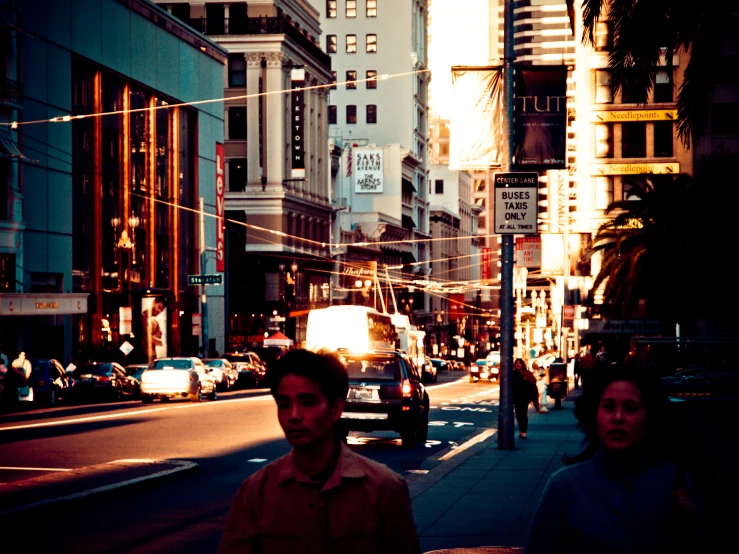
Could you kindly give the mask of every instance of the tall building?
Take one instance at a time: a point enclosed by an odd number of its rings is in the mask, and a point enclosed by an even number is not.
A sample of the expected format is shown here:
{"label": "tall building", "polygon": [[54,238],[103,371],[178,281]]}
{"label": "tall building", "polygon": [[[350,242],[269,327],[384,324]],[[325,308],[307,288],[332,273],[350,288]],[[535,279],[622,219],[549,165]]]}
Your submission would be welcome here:
{"label": "tall building", "polygon": [[216,339],[205,347],[223,348],[223,286],[211,285],[204,292],[188,284],[188,276],[215,271],[215,264],[202,253],[215,247],[217,230],[214,218],[198,219],[199,204],[216,205],[217,150],[223,143],[223,110],[221,102],[193,105],[187,103],[220,98],[226,52],[147,0],[92,0],[83,4],[69,0],[31,0],[4,4],[17,9],[0,17],[0,123],[17,122],[17,126],[0,125],[0,187],[4,204],[0,212],[0,339],[9,354],[23,350],[31,357],[147,361],[155,357],[195,354],[201,343],[196,314],[201,313],[200,292],[207,295],[210,316],[202,323]]}
{"label": "tall building", "polygon": [[[266,333],[282,330],[291,338],[303,342],[308,309],[329,305],[331,267],[329,255],[331,211],[329,192],[331,161],[328,149],[328,86],[331,80],[331,58],[318,46],[321,33],[318,9],[305,0],[264,0],[247,2],[167,2],[160,5],[228,50],[228,71],[220,83],[225,101],[226,140],[225,145],[227,190],[225,196],[227,258],[226,287],[228,293],[227,338],[230,348],[262,341]],[[306,89],[295,93],[288,92],[297,87]]]}
{"label": "tall building", "polygon": [[[428,298],[406,285],[414,280],[427,278],[428,264],[429,215],[428,208],[428,88],[430,77],[427,62],[427,8],[425,0],[340,0],[327,0],[321,15],[322,42],[332,61],[333,78],[337,86],[331,90],[329,101],[329,135],[344,151],[344,184],[336,209],[343,209],[340,222],[343,231],[352,232],[358,224],[367,233],[371,224],[381,252],[380,265],[402,265],[402,269],[395,270],[398,283],[405,286],[405,295],[414,297],[413,322],[423,326],[428,318]],[[358,202],[353,190],[358,186],[351,171],[347,171],[350,151],[367,147],[396,152],[403,158],[384,167],[403,173],[400,187],[391,194],[390,189],[369,203]],[[371,206],[384,205],[378,213],[364,211]]]}

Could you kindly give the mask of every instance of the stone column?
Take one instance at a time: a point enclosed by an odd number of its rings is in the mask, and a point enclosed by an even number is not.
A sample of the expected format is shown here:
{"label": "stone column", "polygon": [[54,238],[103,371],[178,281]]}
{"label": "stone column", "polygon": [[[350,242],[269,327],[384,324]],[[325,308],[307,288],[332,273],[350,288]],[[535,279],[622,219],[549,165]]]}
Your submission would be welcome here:
{"label": "stone column", "polygon": [[[266,173],[268,185],[277,185],[281,187],[286,175],[287,152],[286,129],[287,102],[289,98],[289,94],[270,94],[266,99],[266,108],[265,112],[267,133],[265,140],[265,150],[264,155],[267,169]],[[267,61],[265,92],[281,91],[286,89],[286,77],[282,66],[284,57],[282,53],[276,52],[266,53]]]}
{"label": "stone column", "polygon": [[[247,100],[247,156],[248,160],[247,171],[247,185],[260,185],[259,135],[260,131],[259,108],[260,102],[262,101],[261,97],[255,97]],[[247,63],[246,76],[247,94],[257,94],[259,91],[259,80],[262,69],[261,66],[261,54],[251,53],[246,56]]]}

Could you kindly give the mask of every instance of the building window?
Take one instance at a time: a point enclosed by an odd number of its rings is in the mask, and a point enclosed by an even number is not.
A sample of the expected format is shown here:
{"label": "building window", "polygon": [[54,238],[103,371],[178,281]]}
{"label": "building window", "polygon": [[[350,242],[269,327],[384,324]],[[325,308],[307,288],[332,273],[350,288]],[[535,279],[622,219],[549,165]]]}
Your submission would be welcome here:
{"label": "building window", "polygon": [[366,106],[366,121],[369,125],[371,123],[373,124],[377,123],[377,106],[371,104]]}
{"label": "building window", "polygon": [[346,0],[346,17],[349,18],[355,18],[357,14],[356,5],[356,0]]}
{"label": "building window", "polygon": [[336,53],[337,51],[337,35],[327,35],[326,51],[329,53]]}
{"label": "building window", "polygon": [[337,0],[327,0],[326,9],[327,14],[327,18],[336,18],[337,16]]}
{"label": "building window", "polygon": [[673,157],[673,123],[670,121],[665,121],[663,122],[654,122],[654,157]]}
{"label": "building window", "polygon": [[328,123],[331,124],[337,124],[337,106],[335,105],[329,105],[328,108]]}
{"label": "building window", "polygon": [[377,52],[377,34],[366,34],[366,52],[374,53]]}
{"label": "building window", "polygon": [[357,39],[356,35],[346,35],[346,53],[357,53]]}
{"label": "building window", "polygon": [[608,52],[612,50],[613,42],[612,23],[609,21],[597,21],[594,37],[594,48],[596,52]]}
{"label": "building window", "polygon": [[646,157],[646,123],[642,122],[634,122],[630,123],[625,123],[621,124],[622,136],[622,158],[642,158]]}
{"label": "building window", "polygon": [[613,197],[614,181],[612,176],[598,176],[594,178],[595,192],[595,209],[600,210],[606,210],[613,201]]}
{"label": "building window", "polygon": [[357,87],[356,78],[357,80],[357,71],[353,70],[348,70],[350,71],[346,71],[346,89],[356,89]]}
{"label": "building window", "polygon": [[228,61],[228,77],[229,87],[246,87],[246,62],[243,54],[236,55],[229,56]]}
{"label": "building window", "polygon": [[229,161],[229,191],[234,192],[241,192],[245,190],[247,182],[247,158],[231,158]]}
{"label": "building window", "polygon": [[600,124],[595,126],[595,154],[596,158],[611,158],[614,156],[613,151],[613,124]]}
{"label": "building window", "polygon": [[435,182],[435,191],[434,189],[435,194],[443,194],[444,192],[444,180],[442,179],[436,179]]}
{"label": "building window", "polygon": [[357,109],[356,105],[346,105],[346,124],[357,124]]}
{"label": "building window", "polygon": [[10,191],[9,174],[9,164],[7,160],[0,158],[0,221],[8,220],[8,196]]}
{"label": "building window", "polygon": [[246,140],[246,107],[230,107],[228,110],[228,137],[232,140]]}
{"label": "building window", "polygon": [[674,97],[673,93],[672,70],[658,70],[655,75],[654,96],[654,102],[672,102]]}
{"label": "building window", "polygon": [[613,102],[613,97],[609,85],[609,72],[606,70],[595,70],[595,103],[600,104],[609,104]]}
{"label": "building window", "polygon": [[377,17],[377,0],[366,0],[366,17]]}
{"label": "building window", "polygon": [[337,73],[336,71],[332,71],[331,90],[336,90],[337,88],[336,84],[337,82]]}
{"label": "building window", "polygon": [[367,82],[366,80],[366,89],[377,89],[377,70],[368,70],[366,73]]}
{"label": "building window", "polygon": [[633,194],[632,190],[638,186],[644,187],[646,184],[646,179],[642,177],[634,176],[624,176],[622,179],[622,199],[626,201],[633,200],[639,200],[639,197]]}
{"label": "building window", "polygon": [[711,133],[714,135],[720,135],[724,136],[731,135],[739,135],[739,103],[713,103],[710,108],[711,112],[710,118],[711,124]]}
{"label": "building window", "polygon": [[0,292],[15,292],[16,278],[16,254],[0,254]]}
{"label": "building window", "polygon": [[629,80],[633,80],[633,77],[627,71],[626,76],[626,80],[621,87],[621,103],[628,104],[641,104],[646,103],[647,99],[644,95],[643,91],[639,92],[637,86],[628,82]]}

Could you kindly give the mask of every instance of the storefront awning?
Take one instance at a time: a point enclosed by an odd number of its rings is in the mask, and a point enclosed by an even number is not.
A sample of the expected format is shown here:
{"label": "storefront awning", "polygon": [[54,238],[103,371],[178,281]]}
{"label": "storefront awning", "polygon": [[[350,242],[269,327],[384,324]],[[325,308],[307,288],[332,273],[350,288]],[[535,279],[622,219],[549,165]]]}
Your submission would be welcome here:
{"label": "storefront awning", "polygon": [[405,229],[411,229],[417,227],[411,216],[406,215],[402,215],[402,227]]}
{"label": "storefront awning", "polygon": [[49,293],[29,293],[27,294],[0,294],[0,316],[58,315],[80,314],[88,312],[88,293],[53,294]]}

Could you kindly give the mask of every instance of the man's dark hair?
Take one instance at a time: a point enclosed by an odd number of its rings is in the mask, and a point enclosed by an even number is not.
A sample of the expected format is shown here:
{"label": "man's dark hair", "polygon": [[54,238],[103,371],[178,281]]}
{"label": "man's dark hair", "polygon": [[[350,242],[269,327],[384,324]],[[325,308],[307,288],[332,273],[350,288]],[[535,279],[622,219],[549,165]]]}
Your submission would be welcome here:
{"label": "man's dark hair", "polygon": [[348,391],[348,377],[346,366],[338,356],[332,353],[321,351],[317,353],[303,349],[296,349],[288,352],[282,356],[268,369],[267,378],[272,396],[276,398],[279,385],[282,379],[288,374],[292,374],[310,379],[316,382],[330,404],[339,399],[345,399]]}

